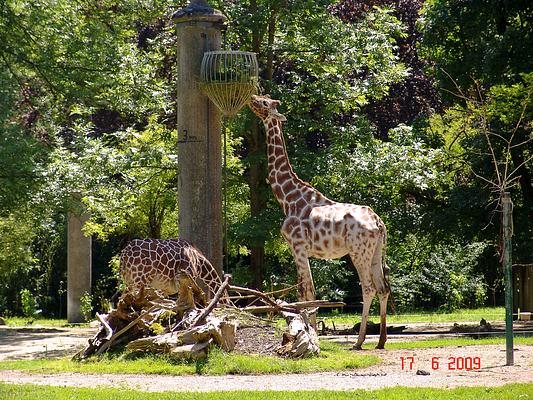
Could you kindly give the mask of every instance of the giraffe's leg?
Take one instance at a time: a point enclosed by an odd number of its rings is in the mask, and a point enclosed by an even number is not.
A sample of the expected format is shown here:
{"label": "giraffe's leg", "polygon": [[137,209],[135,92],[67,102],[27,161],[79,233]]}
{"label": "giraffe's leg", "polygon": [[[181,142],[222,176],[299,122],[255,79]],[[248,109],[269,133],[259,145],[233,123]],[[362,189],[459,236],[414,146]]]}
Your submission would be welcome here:
{"label": "giraffe's leg", "polygon": [[311,301],[316,299],[315,289],[308,257],[308,252],[304,246],[295,246],[289,242],[295,261],[297,270],[298,292],[298,301]]}
{"label": "giraffe's leg", "polygon": [[362,284],[363,294],[363,307],[361,323],[358,336],[358,339],[354,347],[355,350],[362,350],[362,345],[365,340],[369,313],[370,307],[375,294],[375,290],[371,284]]}
{"label": "giraffe's leg", "polygon": [[383,349],[387,338],[386,316],[388,299],[390,292],[389,286],[385,276],[382,254],[382,248],[383,244],[381,240],[379,240],[373,255],[371,269],[372,281],[380,301],[380,335],[378,343],[376,347],[378,349]]}
{"label": "giraffe's leg", "polygon": [[[298,290],[298,301],[311,301],[316,300],[316,296],[315,289],[310,266],[307,251],[303,248],[292,248],[297,268]],[[310,319],[310,323],[316,330],[316,314],[313,314]]]}
{"label": "giraffe's leg", "polygon": [[387,338],[386,316],[387,310],[387,303],[389,295],[389,290],[384,292],[378,292],[378,295],[380,303],[380,335],[378,343],[376,347],[378,349],[383,349]]}
{"label": "giraffe's leg", "polygon": [[363,257],[353,252],[350,256],[355,267],[358,273],[363,296],[363,307],[360,327],[359,330],[358,339],[354,347],[355,350],[361,350],[366,334],[369,312],[372,301],[376,293],[376,291],[372,282],[371,269],[371,261],[370,257]]}

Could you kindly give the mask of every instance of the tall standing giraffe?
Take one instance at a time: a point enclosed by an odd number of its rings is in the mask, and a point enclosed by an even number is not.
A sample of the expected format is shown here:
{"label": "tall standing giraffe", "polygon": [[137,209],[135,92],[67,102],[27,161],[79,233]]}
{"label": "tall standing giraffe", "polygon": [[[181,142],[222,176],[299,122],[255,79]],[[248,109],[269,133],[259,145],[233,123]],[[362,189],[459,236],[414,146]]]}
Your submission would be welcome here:
{"label": "tall standing giraffe", "polygon": [[282,234],[290,246],[296,262],[299,287],[298,298],[303,301],[315,299],[315,290],[308,258],[333,259],[349,254],[358,273],[363,294],[363,304],[362,319],[357,342],[353,348],[360,349],[365,339],[369,311],[372,300],[377,293],[380,303],[380,335],[377,348],[383,348],[387,338],[386,327],[386,311],[390,288],[388,277],[388,268],[385,264],[386,228],[379,216],[368,206],[339,203],[329,199],[309,184],[301,180],[293,170],[289,161],[281,128],[286,118],[276,110],[280,102],[265,96],[253,96],[249,104],[250,108],[264,123],[267,135],[267,148],[269,179],[274,195],[283,209],[286,217],[281,229]]}

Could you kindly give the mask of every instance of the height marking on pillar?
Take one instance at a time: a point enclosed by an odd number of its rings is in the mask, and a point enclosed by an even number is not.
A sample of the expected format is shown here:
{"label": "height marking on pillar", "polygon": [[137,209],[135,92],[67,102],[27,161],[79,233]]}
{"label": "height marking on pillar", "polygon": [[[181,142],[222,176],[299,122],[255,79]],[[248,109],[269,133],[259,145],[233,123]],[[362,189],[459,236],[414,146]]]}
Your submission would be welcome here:
{"label": "height marking on pillar", "polygon": [[185,129],[181,132],[183,133],[178,137],[178,143],[199,143],[203,142],[203,140],[198,138],[196,135],[191,135],[187,132],[189,131]]}

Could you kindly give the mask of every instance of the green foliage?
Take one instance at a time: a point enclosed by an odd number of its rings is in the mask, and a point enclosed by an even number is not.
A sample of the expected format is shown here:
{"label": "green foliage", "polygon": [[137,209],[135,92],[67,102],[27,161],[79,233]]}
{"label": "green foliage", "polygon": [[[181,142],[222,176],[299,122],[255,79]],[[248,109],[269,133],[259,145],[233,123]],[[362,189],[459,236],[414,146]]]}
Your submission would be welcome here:
{"label": "green foliage", "polygon": [[23,281],[29,284],[47,313],[60,313],[65,304],[58,286],[65,278],[66,263],[64,233],[66,212],[80,209],[80,204],[72,199],[72,193],[80,193],[93,218],[86,231],[104,240],[124,240],[119,236],[177,236],[177,225],[164,222],[167,215],[175,218],[175,168],[173,122],[172,75],[175,48],[172,44],[172,32],[166,30],[162,21],[170,3],[165,1],[142,4],[135,2],[100,2],[96,4],[90,2],[46,1],[39,5],[25,1],[7,1],[0,7],[0,29],[3,44],[0,50],[0,184],[0,226],[13,226],[5,237],[9,242],[0,251],[0,295],[0,308],[20,312],[13,304]]}
{"label": "green foliage", "polygon": [[158,323],[154,323],[150,325],[150,331],[155,335],[157,335],[165,333],[165,327]]}
{"label": "green foliage", "polygon": [[[490,206],[489,210],[497,207],[491,205],[500,198],[501,193],[509,191],[513,197],[514,209],[516,258],[527,264],[533,248],[530,232],[532,228],[531,217],[533,202],[533,190],[531,186],[532,162],[531,144],[533,139],[533,132],[529,122],[533,117],[533,105],[531,98],[533,91],[533,74],[521,74],[519,83],[495,85],[487,89],[485,93],[463,98],[464,103],[449,109],[442,115],[432,118],[430,122],[431,129],[441,135],[446,145],[447,156],[446,163],[456,171],[455,196],[461,196],[459,206],[467,208],[460,211],[475,230],[483,230],[484,237],[495,238],[499,234],[498,227],[493,226],[494,213],[474,211],[466,212],[470,203],[471,209]],[[468,198],[473,196],[473,188],[479,185],[483,186],[478,190],[476,199]]]}
{"label": "green foliage", "polygon": [[37,307],[37,302],[33,294],[28,289],[24,289],[20,291],[20,296],[22,307],[23,315],[30,318],[35,316],[38,312]]}
{"label": "green foliage", "polygon": [[9,215],[8,217],[0,218],[0,230],[2,233],[0,240],[0,313],[5,316],[9,310],[14,311],[18,308],[13,302],[27,282],[27,278],[33,270],[37,261],[34,257],[31,246],[34,236],[32,230],[32,226],[23,215]]}
{"label": "green foliage", "polygon": [[[491,7],[486,1],[465,9],[455,0],[428,0],[420,25],[424,34],[422,51],[433,63],[429,70],[445,90],[462,91],[461,98],[447,98],[452,107],[428,120],[421,118],[411,126],[401,125],[380,136],[365,114],[368,103],[383,98],[395,84],[417,78],[400,61],[401,45],[412,32],[395,17],[402,9],[371,8],[347,24],[331,10],[338,2],[297,0],[288,8],[276,0],[214,2],[229,18],[226,47],[258,52],[263,90],[282,101],[280,109],[288,118],[284,128],[289,156],[297,174],[337,201],[371,205],[387,223],[393,282],[401,307],[451,308],[481,304],[486,295],[483,280],[490,284],[500,277],[489,254],[495,253],[497,231],[492,216],[484,211],[492,196],[481,177],[492,182],[507,164],[518,185],[511,187],[515,209],[516,255],[530,263],[532,207],[530,148],[531,128],[531,17],[522,2]],[[98,254],[96,299],[105,298],[116,280],[116,261],[108,263],[130,237],[178,237],[176,197],[177,166],[175,119],[175,35],[167,19],[174,2],[55,1],[33,2],[5,1],[0,10],[0,207],[0,312],[21,313],[17,298],[21,289],[30,289],[46,313],[60,313],[64,309],[65,253],[65,214],[85,207],[92,215],[85,232],[94,236]],[[266,184],[264,134],[254,129],[255,117],[246,111],[227,123],[228,224],[229,266],[237,282],[248,285],[254,278],[250,260],[251,248],[265,248],[265,284],[276,287],[295,282],[294,260],[279,231],[284,216]],[[352,291],[354,269],[340,267],[343,262],[312,261],[318,294],[323,298],[340,299]],[[500,158],[495,169],[482,127],[491,127],[494,153]],[[81,205],[71,194],[81,194]]]}
{"label": "green foliage", "polygon": [[97,165],[98,171],[93,169],[92,181],[87,182],[87,187],[83,189],[87,195],[84,200],[93,216],[87,228],[89,232],[103,239],[107,239],[111,235],[119,233],[135,233],[141,236],[159,238],[163,236],[176,236],[177,228],[165,227],[164,222],[167,215],[175,210],[176,195],[174,187],[176,180],[175,151],[174,146],[175,134],[153,120],[150,126],[144,131],[129,130],[89,141],[83,145],[84,153],[78,157],[76,162],[82,166]]}
{"label": "green foliage", "polygon": [[311,265],[317,298],[333,301],[342,301],[346,296],[346,290],[349,279],[348,278],[356,273],[355,269],[346,267],[344,260],[325,260],[311,259],[310,262]]}
{"label": "green foliage", "polygon": [[483,270],[487,283],[494,287],[501,278],[501,273],[497,267],[501,250],[497,244],[500,236],[499,215],[499,196],[507,190],[512,194],[514,219],[513,260],[517,263],[530,263],[533,246],[531,238],[533,201],[531,144],[531,73],[533,65],[532,47],[532,15],[528,2],[477,2],[464,8],[458,0],[432,0],[427,3],[421,22],[423,37],[422,50],[433,66],[433,71],[448,107],[441,115],[432,117],[428,129],[441,135],[445,143],[447,169],[455,173],[449,199],[449,216],[455,215],[461,222],[457,235],[489,243],[496,257],[486,257]]}
{"label": "green foliage", "polygon": [[394,266],[391,278],[394,300],[399,310],[409,310],[423,308],[434,309],[438,308],[451,311],[463,307],[479,307],[485,303],[487,295],[486,285],[477,270],[478,259],[486,247],[485,243],[474,243],[466,245],[456,244],[444,244],[433,246],[426,241],[413,235],[409,235],[403,247],[396,246],[393,251],[388,253],[391,259],[390,264]]}
{"label": "green foliage", "polygon": [[436,69],[434,73],[446,89],[456,90],[449,77],[456,80],[461,87],[473,87],[474,80],[491,85],[515,79],[522,72],[530,72],[533,65],[533,45],[530,39],[533,33],[532,16],[529,3],[523,1],[494,3],[486,1],[475,2],[464,8],[460,0],[431,0],[426,3],[426,9],[422,21],[423,49],[427,56],[435,62]]}
{"label": "green foliage", "polygon": [[82,315],[85,322],[87,322],[91,319],[92,315],[93,307],[92,303],[93,301],[93,297],[88,293],[86,292],[81,296],[80,301],[80,311]]}
{"label": "green foliage", "polygon": [[[288,75],[278,89],[285,96],[290,95],[292,99],[288,112],[293,118],[298,115],[299,123],[306,122],[317,128],[326,121],[333,121],[338,114],[356,109],[367,102],[369,97],[382,97],[387,91],[390,83],[400,80],[406,76],[406,70],[394,54],[395,39],[402,35],[400,24],[390,11],[377,8],[358,23],[348,24],[318,8],[304,13],[304,19],[300,13],[289,14],[284,29],[286,33],[276,45],[285,52],[284,62],[293,67],[284,72]],[[305,113],[314,113],[312,120],[305,116]],[[364,78],[353,78],[360,73]],[[318,110],[317,104],[322,105]]]}

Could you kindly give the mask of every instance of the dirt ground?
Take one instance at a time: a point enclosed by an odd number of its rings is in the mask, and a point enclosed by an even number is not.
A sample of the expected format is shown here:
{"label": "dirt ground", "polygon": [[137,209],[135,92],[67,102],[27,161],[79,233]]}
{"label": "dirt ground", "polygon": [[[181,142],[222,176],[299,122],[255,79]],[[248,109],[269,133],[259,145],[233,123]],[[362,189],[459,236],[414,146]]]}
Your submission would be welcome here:
{"label": "dirt ground", "polygon": [[[502,345],[471,346],[405,350],[364,350],[363,354],[375,354],[383,360],[383,364],[351,371],[292,375],[234,376],[190,376],[178,377],[151,375],[80,374],[76,373],[50,374],[33,374],[17,371],[0,371],[0,381],[7,383],[28,383],[63,386],[94,387],[100,385],[151,391],[269,390],[313,390],[324,389],[337,390],[370,389],[394,386],[451,387],[462,386],[498,386],[510,383],[533,383],[533,345],[515,345],[515,366],[505,367],[505,351]],[[38,328],[14,328],[0,327],[0,360],[50,358],[72,355],[86,343],[88,337],[94,335],[94,329]],[[331,340],[354,343],[356,336],[334,336]],[[390,341],[419,339],[408,335],[390,336]],[[377,336],[370,335],[366,342],[377,343]],[[264,342],[264,338],[252,331],[252,336],[256,336],[258,342]],[[411,328],[423,331],[429,330],[419,324]],[[245,344],[241,344],[241,350],[246,351]],[[262,347],[267,350],[271,344]],[[475,369],[466,369],[480,365]]]}
{"label": "dirt ground", "polygon": [[58,358],[68,356],[73,354],[87,343],[87,339],[95,334],[96,328],[55,328],[41,327],[37,326],[24,328],[0,326],[0,361],[13,360],[47,358]]}

